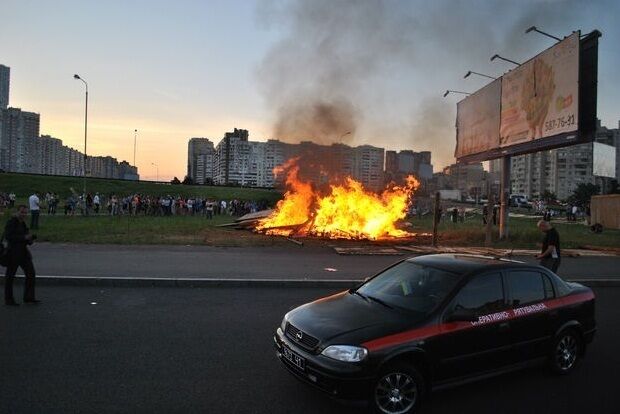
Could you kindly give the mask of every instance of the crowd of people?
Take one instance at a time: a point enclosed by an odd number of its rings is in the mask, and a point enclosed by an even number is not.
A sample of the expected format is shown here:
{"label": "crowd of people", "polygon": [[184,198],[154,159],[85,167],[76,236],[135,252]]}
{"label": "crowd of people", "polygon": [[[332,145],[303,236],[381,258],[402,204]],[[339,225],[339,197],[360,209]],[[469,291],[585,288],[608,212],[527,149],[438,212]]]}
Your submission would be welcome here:
{"label": "crowd of people", "polygon": [[[59,209],[65,215],[100,215],[104,214],[114,216],[128,215],[159,216],[184,216],[201,215],[209,219],[217,215],[239,216],[267,209],[271,205],[265,200],[254,200],[250,201],[235,199],[228,200],[209,198],[198,196],[173,196],[169,195],[157,196],[139,194],[123,195],[112,194],[106,195],[86,193],[86,196],[74,194],[62,199],[57,193],[48,192],[43,195],[35,192],[40,202],[40,209],[50,215],[60,214]],[[14,208],[16,197],[15,193],[0,193],[0,207]]]}
{"label": "crowd of people", "polygon": [[535,213],[543,216],[544,220],[548,221],[564,216],[567,221],[576,221],[585,219],[589,223],[590,209],[589,204],[583,208],[577,205],[569,203],[562,207],[558,206],[554,207],[542,200],[537,200],[532,202],[532,207]]}

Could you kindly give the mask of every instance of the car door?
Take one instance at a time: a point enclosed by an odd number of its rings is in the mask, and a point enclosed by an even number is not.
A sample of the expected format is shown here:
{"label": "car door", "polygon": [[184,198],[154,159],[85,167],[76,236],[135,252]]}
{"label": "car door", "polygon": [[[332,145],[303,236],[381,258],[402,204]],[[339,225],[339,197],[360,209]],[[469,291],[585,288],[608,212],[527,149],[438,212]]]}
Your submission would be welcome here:
{"label": "car door", "polygon": [[[434,341],[433,347],[437,355],[438,379],[444,380],[457,378],[495,369],[507,363],[510,355],[510,325],[503,279],[500,271],[474,276],[464,285],[445,309],[442,317],[441,332]],[[451,321],[449,316],[459,309],[471,310],[476,315],[477,321]]]}
{"label": "car door", "polygon": [[545,302],[555,297],[553,286],[547,275],[536,270],[524,269],[506,271],[506,278],[509,302],[512,318],[511,322],[512,326],[511,332],[513,347],[513,359],[518,363],[547,355],[549,348],[549,343],[553,334],[553,320],[557,318],[557,310],[549,309]]}

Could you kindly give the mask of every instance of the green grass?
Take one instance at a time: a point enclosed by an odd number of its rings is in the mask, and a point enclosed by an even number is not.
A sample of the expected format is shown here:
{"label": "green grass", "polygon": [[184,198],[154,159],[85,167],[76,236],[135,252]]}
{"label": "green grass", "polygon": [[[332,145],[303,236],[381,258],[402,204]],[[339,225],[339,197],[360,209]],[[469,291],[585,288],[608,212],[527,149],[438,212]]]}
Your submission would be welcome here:
{"label": "green grass", "polygon": [[[102,179],[86,178],[86,190],[90,193],[98,192],[103,195],[107,196],[113,193],[120,195],[140,194],[158,196],[164,195],[181,196],[199,196],[213,199],[267,200],[271,205],[281,198],[282,194],[275,190],[232,187],[210,186],[193,186],[165,184],[141,181]],[[79,177],[49,176],[41,175],[8,173],[0,173],[0,192],[14,192],[17,196],[19,202],[23,202],[35,189],[43,194],[47,192],[53,192],[59,195],[62,201],[71,194],[71,188],[80,193],[83,186],[83,179]]]}
{"label": "green grass", "polygon": [[40,228],[35,231],[38,242],[105,244],[152,244],[234,246],[267,246],[285,242],[284,240],[228,228],[216,227],[219,224],[232,222],[234,218],[229,216],[215,216],[213,220],[208,220],[202,216],[181,216],[161,217],[139,216],[92,216],[88,217],[78,216],[65,216],[61,215],[51,216],[42,215],[40,219]]}
{"label": "green grass", "polygon": [[[202,216],[176,216],[168,217],[122,216],[112,217],[104,215],[85,217],[79,216],[65,216],[60,214],[55,216],[42,215],[40,219],[40,229],[36,231],[39,241],[58,243],[120,244],[206,245],[217,246],[253,246],[292,245],[283,238],[260,235],[246,230],[238,230],[228,227],[217,227],[218,224],[233,222],[234,217],[221,215],[209,220]],[[592,234],[587,226],[581,224],[553,223],[560,235],[562,248],[577,248],[587,245],[606,247],[620,247],[620,231],[607,229],[600,234]],[[453,224],[447,220],[439,224],[439,244],[447,246],[483,246],[485,233],[479,216],[475,216],[462,223]],[[493,247],[508,248],[538,248],[543,236],[536,226],[536,218],[509,218],[509,240],[498,241],[498,228],[494,227],[494,238]],[[417,232],[432,232],[432,222],[430,217],[410,220],[413,226],[410,230]],[[306,244],[322,244],[326,241],[318,240],[314,241],[306,240]],[[1,218],[3,223],[8,219],[8,212]],[[402,244],[401,240],[386,243]],[[421,239],[421,243],[428,243],[427,239]]]}
{"label": "green grass", "polygon": [[[604,229],[603,233],[597,234],[590,232],[589,227],[580,223],[573,223],[551,222],[560,234],[561,248],[577,248],[587,245],[606,247],[620,247],[620,230]],[[467,246],[483,246],[485,239],[485,229],[480,215],[476,215],[461,223],[452,223],[448,220],[442,221],[438,228],[440,245]],[[533,218],[510,217],[508,224],[509,236],[507,240],[499,240],[498,233],[498,226],[493,227],[493,247],[506,248],[538,248],[544,236],[536,226],[537,220]],[[432,232],[432,217],[425,217],[421,219],[412,219],[413,231]]]}

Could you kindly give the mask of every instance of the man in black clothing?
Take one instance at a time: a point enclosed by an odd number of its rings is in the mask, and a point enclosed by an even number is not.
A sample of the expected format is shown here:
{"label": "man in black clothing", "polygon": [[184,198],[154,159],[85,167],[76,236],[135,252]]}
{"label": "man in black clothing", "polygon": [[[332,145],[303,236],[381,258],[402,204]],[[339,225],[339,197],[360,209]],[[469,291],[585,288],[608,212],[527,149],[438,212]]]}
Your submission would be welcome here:
{"label": "man in black clothing", "polygon": [[549,222],[544,220],[540,220],[537,225],[538,227],[545,235],[543,239],[541,253],[535,257],[540,260],[540,265],[546,267],[556,273],[561,261],[560,244],[560,239],[557,230],[551,226]]}
{"label": "man in black clothing", "polygon": [[35,298],[35,271],[31,255],[27,246],[33,243],[34,237],[30,232],[25,222],[28,212],[28,208],[24,205],[20,205],[15,216],[8,221],[5,228],[5,238],[8,243],[8,260],[5,277],[5,304],[11,306],[17,306],[13,296],[13,281],[18,267],[21,267],[25,274],[24,303],[40,303]]}

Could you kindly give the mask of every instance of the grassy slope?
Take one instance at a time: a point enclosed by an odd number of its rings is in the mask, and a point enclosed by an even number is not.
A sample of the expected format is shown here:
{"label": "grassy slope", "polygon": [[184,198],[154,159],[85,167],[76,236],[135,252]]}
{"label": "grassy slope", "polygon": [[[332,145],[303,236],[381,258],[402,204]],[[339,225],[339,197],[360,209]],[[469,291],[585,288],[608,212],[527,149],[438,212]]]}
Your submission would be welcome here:
{"label": "grassy slope", "polygon": [[229,216],[217,216],[211,221],[202,216],[179,216],[165,217],[123,216],[119,217],[101,216],[96,217],[68,216],[57,215],[53,217],[42,216],[40,229],[36,231],[39,241],[58,242],[106,244],[157,244],[190,245],[237,246],[264,246],[287,242],[279,238],[275,238],[254,234],[248,231],[240,231],[229,228],[215,227],[219,224],[232,222],[234,218]]}
{"label": "grassy slope", "polygon": [[[281,243],[283,239],[260,236],[247,231],[238,231],[228,228],[219,228],[214,225],[232,221],[232,217],[220,216],[209,222],[203,217],[87,217],[64,217],[59,207],[59,215],[53,217],[41,216],[40,241],[89,243],[148,244],[203,244],[225,246],[266,245]],[[187,186],[113,180],[87,179],[87,191],[97,191],[104,194],[115,192],[122,194],[140,193],[145,194],[197,195],[219,199],[266,199],[273,203],[282,196],[277,191],[229,187]],[[15,191],[20,202],[35,189],[42,191],[53,191],[64,197],[70,193],[70,188],[79,189],[82,185],[82,178],[43,176],[4,173],[0,175],[0,192]],[[602,234],[592,234],[587,227],[581,224],[554,223],[560,234],[563,248],[574,248],[585,245],[592,245],[616,247],[620,246],[620,231],[605,229]],[[439,225],[440,243],[444,245],[459,245],[480,246],[484,245],[484,229],[479,215],[462,223],[453,224],[446,220]],[[509,241],[495,241],[494,245],[500,247],[536,247],[543,237],[535,225],[537,220],[530,218],[511,218],[509,222]],[[413,231],[430,232],[433,226],[429,216],[421,219],[412,219]],[[497,240],[497,226],[494,235]],[[0,218],[4,222],[8,216]]]}
{"label": "grassy slope", "polygon": [[[588,227],[580,223],[552,222],[553,226],[559,231],[562,248],[578,248],[585,245],[613,247],[620,247],[620,230],[605,229],[601,234],[592,234]],[[484,246],[485,230],[482,224],[481,216],[475,216],[462,223],[453,224],[447,219],[439,224],[439,237],[441,245]],[[508,222],[509,238],[505,241],[498,241],[498,227],[494,226],[494,247],[535,248],[542,242],[543,234],[536,228],[536,218],[517,218],[511,217]],[[414,231],[432,231],[432,220],[429,216],[422,219],[413,219],[412,222]]]}
{"label": "grassy slope", "polygon": [[[149,182],[105,179],[86,179],[86,185],[87,191],[94,194],[96,192],[106,195],[113,193],[124,195],[138,193],[146,195],[162,195],[201,196],[216,199],[267,200],[273,203],[281,198],[281,193],[274,190],[256,189],[233,187],[205,186],[193,186],[162,184]],[[0,192],[15,192],[19,200],[23,200],[35,190],[44,193],[48,191],[58,193],[62,199],[71,194],[71,188],[79,192],[83,185],[83,179],[79,177],[65,177],[7,173],[0,173]]]}
{"label": "grassy slope", "polygon": [[[60,215],[54,217],[42,215],[40,229],[36,232],[40,241],[80,243],[111,244],[172,244],[230,246],[254,246],[281,245],[289,243],[282,238],[259,235],[251,232],[219,227],[216,225],[231,222],[235,218],[228,216],[216,216],[212,221],[200,216],[149,217],[134,216],[111,217],[102,215],[97,217],[67,216]],[[579,224],[555,223],[561,238],[561,247],[566,248],[577,248],[584,245],[615,247],[620,246],[620,230],[605,230],[600,234],[592,234],[586,226]],[[463,223],[453,224],[447,221],[439,225],[439,239],[441,245],[469,246],[484,246],[484,230],[478,216]],[[506,241],[497,241],[497,226],[494,230],[494,241],[493,246],[511,248],[538,248],[543,236],[536,226],[536,220],[528,218],[510,218],[510,239]],[[413,232],[431,232],[432,224],[430,219],[412,219]],[[339,243],[319,240],[313,241],[307,240],[310,244]],[[428,239],[420,239],[422,244],[428,243]],[[394,244],[403,243],[394,240]]]}

